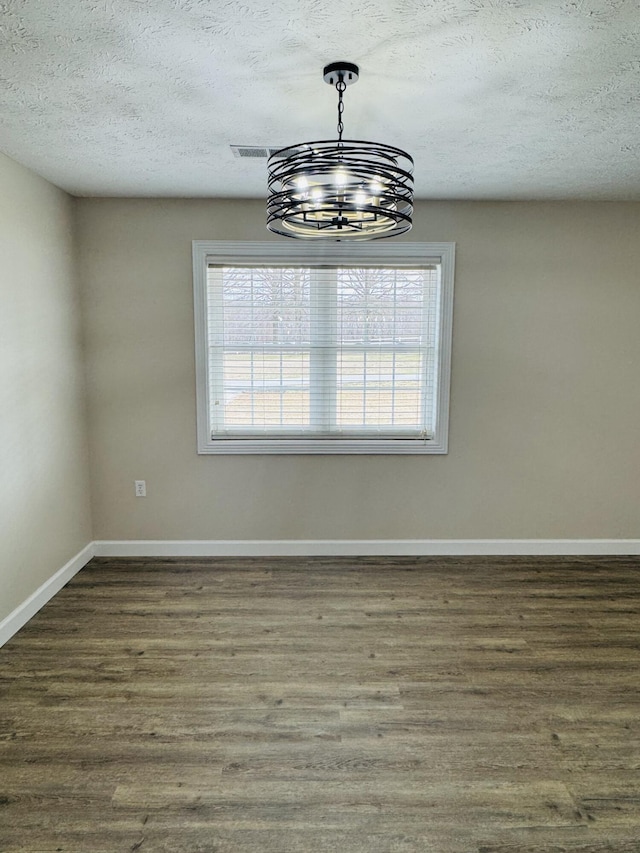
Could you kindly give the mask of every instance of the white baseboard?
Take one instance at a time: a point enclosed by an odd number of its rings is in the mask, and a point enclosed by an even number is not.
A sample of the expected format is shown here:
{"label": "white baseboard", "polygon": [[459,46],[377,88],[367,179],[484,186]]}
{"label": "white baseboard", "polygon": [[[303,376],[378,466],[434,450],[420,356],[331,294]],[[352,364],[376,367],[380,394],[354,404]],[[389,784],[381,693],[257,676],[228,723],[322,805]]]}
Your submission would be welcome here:
{"label": "white baseboard", "polygon": [[95,551],[93,542],[91,542],[70,560],[6,617],[0,623],[0,648],[19,630],[81,569],[85,566],[94,555]]}
{"label": "white baseboard", "polygon": [[96,556],[113,557],[169,557],[334,556],[393,556],[532,555],[549,556],[560,555],[640,555],[640,539],[513,539],[435,540],[120,540],[99,540],[94,542]]}

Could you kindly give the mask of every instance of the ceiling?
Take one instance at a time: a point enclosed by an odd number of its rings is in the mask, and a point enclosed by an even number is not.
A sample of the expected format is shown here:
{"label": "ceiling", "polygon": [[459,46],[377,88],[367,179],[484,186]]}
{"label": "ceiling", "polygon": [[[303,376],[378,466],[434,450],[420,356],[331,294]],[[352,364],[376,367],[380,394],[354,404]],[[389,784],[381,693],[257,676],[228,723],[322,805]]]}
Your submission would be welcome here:
{"label": "ceiling", "polygon": [[362,77],[345,94],[345,138],[370,139],[406,148],[415,158],[416,196],[427,199],[640,199],[640,9],[634,0],[277,0],[48,0],[4,0],[0,5],[0,149],[72,194],[88,196],[263,197],[266,192],[266,160],[235,159],[230,144],[276,146],[335,137],[336,94],[322,79],[323,64],[342,59],[360,64]]}

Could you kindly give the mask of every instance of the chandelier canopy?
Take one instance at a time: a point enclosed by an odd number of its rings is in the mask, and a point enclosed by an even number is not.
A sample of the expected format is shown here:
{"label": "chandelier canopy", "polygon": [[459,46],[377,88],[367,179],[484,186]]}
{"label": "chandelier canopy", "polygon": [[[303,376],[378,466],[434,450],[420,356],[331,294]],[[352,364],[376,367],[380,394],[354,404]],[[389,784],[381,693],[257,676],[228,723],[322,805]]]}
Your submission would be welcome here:
{"label": "chandelier canopy", "polygon": [[335,86],[338,94],[338,139],[301,143],[274,152],[268,160],[268,179],[267,228],[275,233],[292,238],[361,241],[394,236],[404,233],[412,227],[413,197],[413,159],[405,151],[385,144],[368,141],[343,140],[343,95],[346,87],[359,79],[359,66],[346,62],[338,62],[326,66],[323,73],[325,82]]}

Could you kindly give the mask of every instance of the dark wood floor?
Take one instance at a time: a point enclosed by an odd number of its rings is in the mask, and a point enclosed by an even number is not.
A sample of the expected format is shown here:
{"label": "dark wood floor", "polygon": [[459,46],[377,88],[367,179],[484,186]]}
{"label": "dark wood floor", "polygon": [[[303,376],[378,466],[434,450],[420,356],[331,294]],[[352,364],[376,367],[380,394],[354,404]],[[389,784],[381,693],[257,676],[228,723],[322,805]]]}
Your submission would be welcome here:
{"label": "dark wood floor", "polygon": [[45,853],[152,853],[544,853],[640,853],[640,560],[575,558],[192,560],[94,560],[0,652],[0,850]]}

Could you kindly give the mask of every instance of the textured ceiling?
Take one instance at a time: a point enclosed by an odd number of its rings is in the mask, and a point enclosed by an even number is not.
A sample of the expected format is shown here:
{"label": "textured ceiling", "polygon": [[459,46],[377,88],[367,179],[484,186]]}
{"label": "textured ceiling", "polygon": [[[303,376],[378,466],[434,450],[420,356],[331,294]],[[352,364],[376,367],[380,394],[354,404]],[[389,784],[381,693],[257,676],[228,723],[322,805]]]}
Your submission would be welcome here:
{"label": "textured ceiling", "polygon": [[0,149],[71,193],[82,195],[259,197],[265,195],[266,161],[234,159],[229,144],[276,146],[335,136],[336,93],[322,81],[322,66],[343,58],[361,65],[361,81],[346,92],[345,137],[392,143],[414,154],[417,197],[487,199],[585,198],[640,199],[640,8],[636,0],[339,0],[15,0],[0,3]]}

